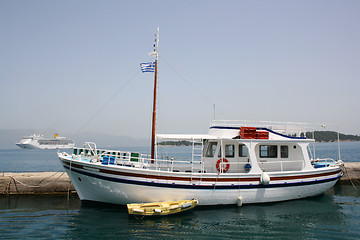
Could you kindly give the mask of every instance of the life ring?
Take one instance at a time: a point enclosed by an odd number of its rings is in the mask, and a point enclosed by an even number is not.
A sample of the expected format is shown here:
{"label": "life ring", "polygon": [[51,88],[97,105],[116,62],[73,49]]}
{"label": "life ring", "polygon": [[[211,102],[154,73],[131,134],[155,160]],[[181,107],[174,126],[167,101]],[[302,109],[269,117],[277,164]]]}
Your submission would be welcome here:
{"label": "life ring", "polygon": [[229,161],[227,159],[223,158],[224,159],[219,159],[216,164],[216,167],[219,172],[223,172],[224,173],[228,171],[230,167]]}

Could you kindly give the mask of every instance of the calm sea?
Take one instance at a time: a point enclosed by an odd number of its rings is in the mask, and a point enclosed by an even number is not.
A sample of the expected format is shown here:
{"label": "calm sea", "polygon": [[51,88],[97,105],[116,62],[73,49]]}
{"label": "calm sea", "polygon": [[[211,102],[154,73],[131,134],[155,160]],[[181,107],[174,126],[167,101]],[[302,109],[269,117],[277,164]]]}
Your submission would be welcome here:
{"label": "calm sea", "polygon": [[[11,172],[22,172],[63,171],[63,169],[57,157],[57,150],[22,149],[0,149],[0,171]],[[340,149],[341,159],[346,162],[360,162],[360,142],[340,142]],[[318,158],[329,157],[334,159],[338,159],[338,143],[315,143],[315,157]],[[191,147],[159,147],[159,156],[167,156],[172,152],[174,157],[180,157],[184,156],[190,158],[191,156]],[[114,148],[114,150],[123,150],[148,154],[150,148],[146,147],[127,147],[125,148]],[[71,153],[71,149],[66,151]]]}
{"label": "calm sea", "polygon": [[[68,201],[66,196],[20,196],[0,197],[0,239],[232,239],[360,239],[360,185],[356,189],[350,185],[336,185],[333,189],[317,197],[291,201],[268,204],[246,205],[239,207],[233,206],[199,207],[190,212],[180,215],[157,218],[136,219],[127,215],[126,207],[91,203],[81,203],[77,196],[72,196]],[[56,156],[56,151],[46,150],[18,150],[0,150],[0,170],[8,172],[57,171],[63,171]],[[341,144],[341,157],[345,162],[360,161],[360,142],[347,142]],[[328,156],[336,159],[338,154],[335,143],[316,143],[316,157]],[[145,152],[147,148],[135,148],[131,151]],[[172,149],[163,148],[164,154]],[[182,152],[181,148],[176,148],[179,154]]]}

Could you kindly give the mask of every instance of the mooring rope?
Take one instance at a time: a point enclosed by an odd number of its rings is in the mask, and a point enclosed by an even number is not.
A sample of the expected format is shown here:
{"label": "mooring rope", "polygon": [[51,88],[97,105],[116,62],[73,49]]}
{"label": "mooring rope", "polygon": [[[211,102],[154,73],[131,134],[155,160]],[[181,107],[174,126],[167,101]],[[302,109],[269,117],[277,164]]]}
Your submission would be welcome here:
{"label": "mooring rope", "polygon": [[[29,185],[21,181],[10,175],[5,177],[9,177],[10,179],[8,186],[7,192],[10,188],[11,180],[18,183],[22,185],[30,188],[34,188],[43,187],[51,184],[58,180],[65,172],[62,172],[56,179],[50,182],[48,182],[42,185],[41,184],[37,185]],[[57,172],[53,174],[52,175],[45,178],[40,181],[40,183],[47,179],[48,179],[54,176],[58,173],[60,173],[61,172]]]}
{"label": "mooring rope", "polygon": [[352,185],[355,189],[356,190],[358,190],[354,184],[351,178],[345,165],[344,163],[343,167],[345,171],[345,172],[349,178],[349,180]]}

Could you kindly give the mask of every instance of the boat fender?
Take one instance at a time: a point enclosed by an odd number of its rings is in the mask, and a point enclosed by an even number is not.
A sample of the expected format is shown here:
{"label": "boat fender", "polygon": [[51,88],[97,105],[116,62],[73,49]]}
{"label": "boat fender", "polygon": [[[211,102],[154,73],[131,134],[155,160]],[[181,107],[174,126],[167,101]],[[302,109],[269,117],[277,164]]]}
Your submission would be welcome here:
{"label": "boat fender", "polygon": [[133,212],[144,213],[144,210],[142,209],[135,209],[137,208],[133,209]]}
{"label": "boat fender", "polygon": [[169,208],[171,210],[176,209],[180,207],[179,205],[174,205]]}
{"label": "boat fender", "polygon": [[216,164],[216,167],[219,172],[223,172],[224,173],[228,171],[230,167],[229,161],[227,159],[223,158],[224,159],[219,159]]}
{"label": "boat fender", "polygon": [[264,185],[268,185],[270,182],[270,177],[267,173],[263,172],[261,175],[260,179],[260,183]]}
{"label": "boat fender", "polygon": [[241,207],[243,203],[243,201],[242,196],[238,196],[237,202],[237,206]]}
{"label": "boat fender", "polygon": [[247,163],[244,167],[246,172],[248,172],[246,173],[250,172],[252,167],[251,164]]}
{"label": "boat fender", "polygon": [[161,209],[154,209],[154,212],[159,213],[163,212],[162,211]]}
{"label": "boat fender", "polygon": [[180,207],[183,209],[187,208],[192,206],[192,203],[187,203],[185,204],[184,204]]}

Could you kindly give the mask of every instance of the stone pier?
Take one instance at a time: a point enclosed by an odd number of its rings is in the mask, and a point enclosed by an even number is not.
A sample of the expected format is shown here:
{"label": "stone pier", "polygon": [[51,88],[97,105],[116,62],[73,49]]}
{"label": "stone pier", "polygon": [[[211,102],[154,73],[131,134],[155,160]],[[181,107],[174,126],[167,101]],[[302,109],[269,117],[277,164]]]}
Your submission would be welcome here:
{"label": "stone pier", "polygon": [[[65,172],[30,172],[26,173],[4,173],[0,174],[0,195],[19,194],[59,194],[76,193],[76,192],[68,176]],[[360,185],[360,162],[351,162],[345,164],[344,175],[337,184],[353,184]]]}

